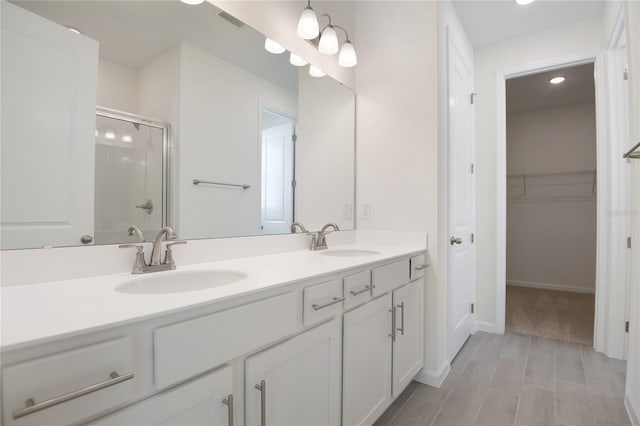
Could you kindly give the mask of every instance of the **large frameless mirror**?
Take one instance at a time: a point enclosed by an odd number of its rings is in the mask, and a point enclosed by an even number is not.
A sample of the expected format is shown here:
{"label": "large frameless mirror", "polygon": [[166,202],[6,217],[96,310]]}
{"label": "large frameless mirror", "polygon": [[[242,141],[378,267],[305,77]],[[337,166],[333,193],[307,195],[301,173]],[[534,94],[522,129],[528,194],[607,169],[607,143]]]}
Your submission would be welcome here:
{"label": "large frameless mirror", "polygon": [[264,50],[264,36],[208,2],[192,7],[176,1],[0,1],[2,26],[1,244],[4,249],[123,243],[137,239],[127,231],[135,223],[150,241],[164,224],[174,227],[179,238],[192,239],[288,233],[293,222],[302,222],[310,231],[333,221],[343,229],[354,229],[355,98],[353,91],[328,77],[310,78],[307,69],[290,65],[288,54],[275,55]]}

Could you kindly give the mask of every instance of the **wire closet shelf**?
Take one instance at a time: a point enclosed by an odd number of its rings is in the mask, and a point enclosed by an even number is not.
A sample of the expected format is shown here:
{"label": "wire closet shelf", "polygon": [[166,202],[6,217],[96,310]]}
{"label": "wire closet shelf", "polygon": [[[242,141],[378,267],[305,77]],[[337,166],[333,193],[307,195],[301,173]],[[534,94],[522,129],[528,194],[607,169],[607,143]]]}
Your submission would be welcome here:
{"label": "wire closet shelf", "polygon": [[597,175],[596,170],[578,170],[574,171],[567,171],[544,173],[533,173],[511,174],[507,175],[507,201],[512,202],[537,202],[574,201],[595,201],[597,193]]}

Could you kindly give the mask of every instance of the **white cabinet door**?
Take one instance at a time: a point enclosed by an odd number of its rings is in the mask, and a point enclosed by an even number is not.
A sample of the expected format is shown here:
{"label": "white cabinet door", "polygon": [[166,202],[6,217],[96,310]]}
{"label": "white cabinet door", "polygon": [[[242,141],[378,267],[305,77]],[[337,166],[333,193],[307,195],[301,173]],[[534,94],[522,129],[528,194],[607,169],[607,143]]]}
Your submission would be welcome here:
{"label": "white cabinet door", "polygon": [[339,319],[335,319],[246,359],[245,368],[246,425],[300,426],[309,425],[340,425],[341,332],[341,323]]}
{"label": "white cabinet door", "polygon": [[98,50],[99,43],[3,0],[0,4],[1,12],[1,123],[2,154],[1,165],[2,221],[0,225],[2,249],[29,248],[47,246],[80,245],[82,234],[93,235],[94,209],[94,144]]}
{"label": "white cabinet door", "polygon": [[393,302],[395,306],[396,324],[396,336],[393,345],[393,395],[395,399],[404,390],[423,365],[423,280],[417,280],[393,292]]}
{"label": "white cabinet door", "polygon": [[169,391],[161,393],[148,399],[92,423],[93,426],[132,426],[149,425],[158,426],[162,425],[221,426],[233,426],[232,413],[228,406],[229,396],[232,392],[232,368],[227,366],[199,379],[193,381]]}
{"label": "white cabinet door", "polygon": [[391,321],[391,294],[387,294],[360,307],[344,315],[343,388],[343,424],[348,426],[365,425],[371,425],[384,411],[391,404],[391,374],[392,362]]}

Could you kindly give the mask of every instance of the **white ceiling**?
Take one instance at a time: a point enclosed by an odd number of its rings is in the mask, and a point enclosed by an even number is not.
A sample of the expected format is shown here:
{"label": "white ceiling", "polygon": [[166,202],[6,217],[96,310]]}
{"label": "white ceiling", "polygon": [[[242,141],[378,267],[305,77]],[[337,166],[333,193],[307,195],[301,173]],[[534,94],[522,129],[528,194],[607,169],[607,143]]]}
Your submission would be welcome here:
{"label": "white ceiling", "polygon": [[604,9],[605,0],[538,0],[528,5],[520,6],[513,0],[492,1],[478,0],[453,0],[454,6],[471,42],[475,48],[483,47],[499,41],[524,36],[586,19],[602,16]]}
{"label": "white ceiling", "polygon": [[117,63],[136,69],[140,68],[164,52],[182,41],[186,42],[293,91],[297,91],[297,68],[288,64],[288,54],[274,55],[264,50],[264,36],[247,26],[237,27],[219,16],[220,10],[207,2],[197,6],[188,6],[176,0],[166,1],[94,1],[18,0],[12,2],[19,6],[64,26],[71,26],[100,43],[100,56]]}
{"label": "white ceiling", "polygon": [[[507,80],[506,89],[507,113],[520,112],[587,102],[595,102],[594,68],[593,63],[534,74]],[[550,78],[559,75],[567,76],[565,82],[554,86],[548,82]]]}

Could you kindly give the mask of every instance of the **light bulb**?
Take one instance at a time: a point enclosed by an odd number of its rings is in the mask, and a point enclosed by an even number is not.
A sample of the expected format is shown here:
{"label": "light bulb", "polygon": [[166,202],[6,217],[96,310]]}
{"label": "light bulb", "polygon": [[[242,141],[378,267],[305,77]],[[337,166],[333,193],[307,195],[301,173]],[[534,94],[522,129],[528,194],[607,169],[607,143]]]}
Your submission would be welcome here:
{"label": "light bulb", "polygon": [[286,49],[276,42],[268,38],[266,38],[265,43],[265,48],[268,52],[276,54],[280,54],[284,52]]}
{"label": "light bulb", "polygon": [[183,3],[189,5],[198,5],[203,3],[205,1],[203,0],[179,0]]}
{"label": "light bulb", "polygon": [[318,48],[321,53],[329,55],[337,53],[339,49],[337,34],[335,30],[332,26],[327,26],[323,31],[320,40]]}
{"label": "light bulb", "polygon": [[297,30],[298,35],[302,38],[308,40],[316,38],[319,34],[319,26],[318,19],[313,9],[308,5],[303,11],[299,19]]}
{"label": "light bulb", "polygon": [[357,56],[354,48],[351,42],[348,39],[341,47],[338,60],[338,64],[342,67],[354,67],[357,63]]}
{"label": "light bulb", "polygon": [[309,75],[313,77],[324,77],[326,74],[320,69],[312,65],[310,65],[309,71]]}
{"label": "light bulb", "polygon": [[549,81],[552,84],[557,85],[563,83],[566,79],[566,77],[564,76],[555,76],[557,77],[550,78]]}
{"label": "light bulb", "polygon": [[290,63],[295,66],[303,66],[307,65],[307,62],[305,60],[291,52],[290,55]]}

